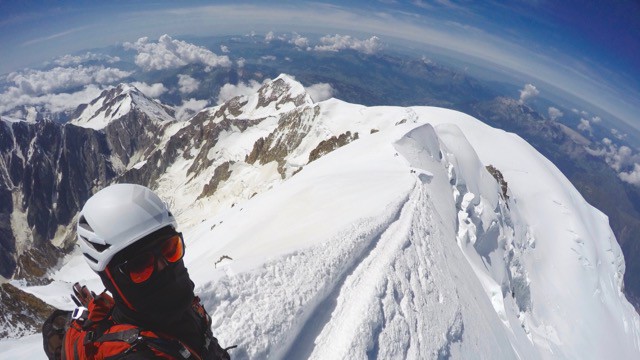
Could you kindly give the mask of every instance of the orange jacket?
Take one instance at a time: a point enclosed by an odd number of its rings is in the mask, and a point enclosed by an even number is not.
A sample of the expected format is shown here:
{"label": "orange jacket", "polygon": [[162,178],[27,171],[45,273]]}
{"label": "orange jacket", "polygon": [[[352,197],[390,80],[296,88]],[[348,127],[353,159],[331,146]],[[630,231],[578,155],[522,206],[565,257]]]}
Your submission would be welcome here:
{"label": "orange jacket", "polygon": [[[203,360],[202,356],[192,349],[188,348],[184,343],[173,337],[148,330],[145,330],[130,324],[116,324],[111,317],[111,312],[114,306],[113,298],[106,293],[102,293],[91,301],[88,305],[88,315],[86,319],[76,319],[72,321],[65,335],[62,352],[62,359],[76,360],[95,359],[191,359]],[[209,354],[203,358],[228,359],[228,353],[220,348],[215,338],[211,336],[216,346],[209,349],[221,349],[222,353],[214,351],[217,355]],[[206,319],[210,328],[210,319],[196,297],[193,305],[195,310]]]}

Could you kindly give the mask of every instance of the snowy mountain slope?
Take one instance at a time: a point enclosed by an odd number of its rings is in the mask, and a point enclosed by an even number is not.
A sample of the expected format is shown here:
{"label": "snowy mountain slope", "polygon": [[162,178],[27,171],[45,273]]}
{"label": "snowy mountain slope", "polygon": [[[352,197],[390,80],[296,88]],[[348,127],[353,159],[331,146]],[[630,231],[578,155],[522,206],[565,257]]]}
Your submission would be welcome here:
{"label": "snowy mountain slope", "polygon": [[[233,358],[517,358],[634,358],[640,354],[640,320],[621,292],[624,260],[604,216],[585,202],[560,172],[519,137],[491,128],[464,114],[437,108],[366,107],[330,100],[318,104],[302,103],[276,115],[256,118],[242,125],[243,116],[205,116],[175,131],[166,144],[177,153],[162,171],[155,186],[173,205],[188,244],[185,260],[205,304],[214,319],[213,331],[224,345],[239,344]],[[79,254],[72,254],[52,277],[56,281],[46,286],[21,288],[56,306],[69,308],[69,284],[83,278],[93,290],[102,288]],[[501,189],[484,167],[491,164],[502,172],[508,184],[508,201],[501,196]],[[225,161],[230,162],[214,193],[196,199]],[[14,341],[1,341],[0,356],[22,351]],[[309,163],[310,155],[323,144],[333,144],[323,151],[339,148]],[[39,343],[28,337],[22,346],[33,348],[33,357],[42,357]],[[192,125],[208,136],[193,137]],[[153,154],[140,170],[158,161]],[[214,265],[224,255],[233,258]]]}

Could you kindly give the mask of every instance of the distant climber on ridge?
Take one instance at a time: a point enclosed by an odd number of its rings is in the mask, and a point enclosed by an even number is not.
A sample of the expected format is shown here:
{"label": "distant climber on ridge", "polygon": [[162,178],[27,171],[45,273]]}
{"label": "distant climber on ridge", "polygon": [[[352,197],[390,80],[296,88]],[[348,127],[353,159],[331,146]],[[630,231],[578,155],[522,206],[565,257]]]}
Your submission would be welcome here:
{"label": "distant climber on ridge", "polygon": [[78,284],[74,285],[74,300],[78,306],[72,314],[69,327],[61,326],[63,317],[69,317],[69,312],[55,311],[43,326],[44,347],[50,359],[174,359],[230,359],[228,352],[219,345],[211,330],[211,319],[193,291],[194,287],[183,261],[185,247],[182,234],[176,231],[177,223],[164,202],[148,188],[131,184],[116,184],[99,191],[87,201],[79,215],[77,227],[78,243],[88,264],[100,277],[107,291],[97,295]]}

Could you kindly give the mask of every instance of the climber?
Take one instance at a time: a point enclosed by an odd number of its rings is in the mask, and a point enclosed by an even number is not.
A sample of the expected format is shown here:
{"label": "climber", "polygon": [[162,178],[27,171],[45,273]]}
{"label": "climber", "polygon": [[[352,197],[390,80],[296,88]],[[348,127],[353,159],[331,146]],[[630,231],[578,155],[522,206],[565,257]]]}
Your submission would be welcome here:
{"label": "climber", "polygon": [[194,287],[183,261],[185,247],[182,234],[178,232],[176,220],[164,202],[148,188],[131,184],[116,184],[103,189],[90,198],[79,213],[77,228],[78,243],[87,263],[99,276],[107,289],[98,296],[79,284],[74,285],[74,300],[78,306],[72,315],[63,340],[61,340],[60,312],[52,314],[43,327],[45,351],[50,358],[75,359],[208,359],[229,359],[228,349],[223,349],[211,332],[211,319],[194,293]]}

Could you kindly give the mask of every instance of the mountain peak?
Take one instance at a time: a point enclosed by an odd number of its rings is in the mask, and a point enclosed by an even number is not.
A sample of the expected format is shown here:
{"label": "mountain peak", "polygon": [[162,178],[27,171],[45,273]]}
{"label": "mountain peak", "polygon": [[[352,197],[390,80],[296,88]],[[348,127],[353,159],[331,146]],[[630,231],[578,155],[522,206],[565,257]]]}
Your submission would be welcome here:
{"label": "mountain peak", "polygon": [[120,94],[133,94],[140,95],[142,94],[139,89],[138,89],[133,85],[125,83],[119,83],[113,90]]}
{"label": "mountain peak", "polygon": [[163,105],[148,97],[133,85],[122,83],[114,87],[104,91],[96,98],[88,104],[80,105],[72,118],[71,123],[78,126],[99,130],[104,128],[112,122],[125,116],[132,111],[137,110],[145,114],[153,120],[161,122],[166,122],[174,120],[168,111]]}
{"label": "mountain peak", "polygon": [[276,78],[265,82],[256,93],[236,96],[218,107],[202,110],[211,114],[215,113],[219,115],[222,114],[227,118],[258,119],[274,116],[293,110],[298,107],[311,106],[315,103],[307,93],[303,85],[287,74],[281,74]]}
{"label": "mountain peak", "polygon": [[258,92],[261,101],[259,102],[258,106],[266,107],[275,101],[275,108],[278,109],[289,102],[296,107],[306,105],[313,105],[313,101],[307,93],[303,85],[287,74],[280,74],[277,78],[265,84]]}

